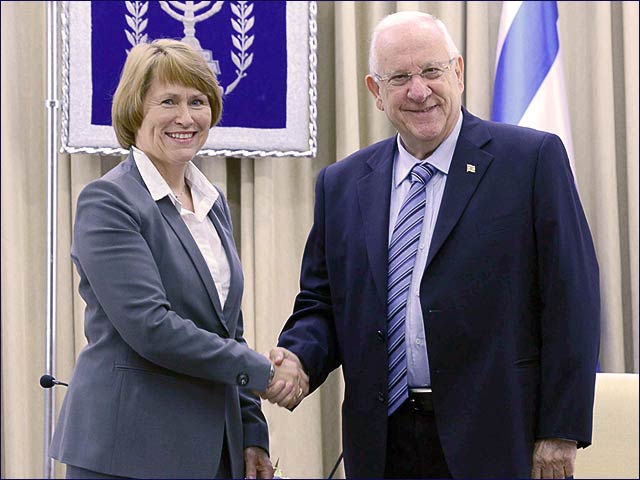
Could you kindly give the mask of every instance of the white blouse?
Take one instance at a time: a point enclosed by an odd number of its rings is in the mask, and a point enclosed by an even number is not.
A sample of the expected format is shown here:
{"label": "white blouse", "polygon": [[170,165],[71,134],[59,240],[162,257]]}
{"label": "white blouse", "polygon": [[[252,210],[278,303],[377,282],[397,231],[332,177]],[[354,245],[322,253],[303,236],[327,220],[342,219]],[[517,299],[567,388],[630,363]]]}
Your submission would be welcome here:
{"label": "white blouse", "polygon": [[185,172],[185,179],[191,190],[194,208],[194,213],[183,207],[181,203],[157,169],[145,153],[135,147],[132,147],[135,163],[155,202],[168,195],[177,209],[190,232],[206,262],[216,287],[222,307],[224,307],[229,291],[231,273],[228,259],[220,238],[208,214],[214,204],[218,199],[219,193],[197,167],[190,161]]}

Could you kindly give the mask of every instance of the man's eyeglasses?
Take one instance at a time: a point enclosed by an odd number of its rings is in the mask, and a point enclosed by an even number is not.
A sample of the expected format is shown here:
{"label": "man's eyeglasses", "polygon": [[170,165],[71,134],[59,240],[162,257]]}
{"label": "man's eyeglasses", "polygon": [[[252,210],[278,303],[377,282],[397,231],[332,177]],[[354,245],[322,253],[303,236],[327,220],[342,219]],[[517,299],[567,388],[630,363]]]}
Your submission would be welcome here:
{"label": "man's eyeglasses", "polygon": [[432,63],[423,68],[420,72],[414,73],[396,73],[384,76],[381,76],[375,73],[373,74],[378,82],[386,82],[389,86],[398,87],[408,84],[413,76],[418,75],[423,79],[428,80],[435,80],[441,77],[446,71],[450,69],[452,63],[456,57],[452,57],[448,62],[438,63]]}

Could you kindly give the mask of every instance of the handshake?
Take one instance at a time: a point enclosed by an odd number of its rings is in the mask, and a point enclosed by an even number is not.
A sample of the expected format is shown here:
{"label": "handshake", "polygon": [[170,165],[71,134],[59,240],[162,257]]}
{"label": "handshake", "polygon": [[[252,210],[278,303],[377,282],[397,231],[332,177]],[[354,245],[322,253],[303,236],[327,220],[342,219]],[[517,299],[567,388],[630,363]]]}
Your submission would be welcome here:
{"label": "handshake", "polygon": [[267,388],[264,392],[259,393],[262,398],[287,409],[292,409],[299,404],[302,400],[309,392],[309,377],[305,372],[297,355],[282,347],[276,347],[271,350],[267,356],[273,364],[275,368],[275,372]]}

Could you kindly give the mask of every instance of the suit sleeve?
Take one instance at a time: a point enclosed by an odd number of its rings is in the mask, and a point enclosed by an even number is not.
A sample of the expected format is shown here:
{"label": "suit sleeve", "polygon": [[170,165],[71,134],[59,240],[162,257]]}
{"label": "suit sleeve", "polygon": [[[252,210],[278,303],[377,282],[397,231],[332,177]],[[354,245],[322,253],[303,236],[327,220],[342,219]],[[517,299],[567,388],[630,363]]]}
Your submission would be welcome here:
{"label": "suit sleeve", "polygon": [[[240,388],[239,393],[242,419],[243,429],[244,448],[252,446],[259,446],[269,454],[269,436],[267,422],[265,417],[261,409],[261,399],[248,388]],[[243,321],[241,317],[238,323],[236,340],[242,345],[246,345],[249,348],[243,336]]]}
{"label": "suit sleeve", "polygon": [[162,367],[183,374],[237,386],[239,374],[250,380],[245,387],[261,391],[267,387],[269,364],[267,359],[234,338],[225,338],[198,327],[191,319],[183,318],[171,309],[157,266],[144,236],[144,214],[126,200],[128,194],[114,182],[99,180],[88,185],[79,196],[74,231],[73,257],[97,302],[124,341],[142,357]]}
{"label": "suit sleeve", "polygon": [[314,390],[322,384],[330,372],[339,366],[337,339],[332,307],[331,288],[327,266],[326,241],[325,193],[324,186],[326,169],[319,174],[316,184],[315,196],[314,223],[307,240],[302,262],[300,285],[300,291],[296,298],[292,315],[285,325],[279,339],[278,345],[294,352],[301,360],[310,378],[310,391]]}
{"label": "suit sleeve", "polygon": [[[243,448],[257,446],[269,453],[269,435],[267,422],[261,409],[261,401],[259,397],[253,393],[251,389],[247,388],[239,388],[239,395],[243,428]],[[236,330],[236,341],[240,344],[249,347],[243,335],[244,331],[244,325],[242,312],[240,312],[240,316]],[[219,192],[223,201],[224,211],[229,225],[232,225],[231,216],[227,203],[222,192]]]}
{"label": "suit sleeve", "polygon": [[548,134],[541,144],[536,171],[534,195],[536,240],[538,252],[538,278],[542,304],[541,329],[541,386],[537,438],[566,438],[576,440],[581,448],[591,443],[593,405],[600,332],[600,310],[599,271],[594,247],[586,218],[579,199],[565,149],[558,137]]}

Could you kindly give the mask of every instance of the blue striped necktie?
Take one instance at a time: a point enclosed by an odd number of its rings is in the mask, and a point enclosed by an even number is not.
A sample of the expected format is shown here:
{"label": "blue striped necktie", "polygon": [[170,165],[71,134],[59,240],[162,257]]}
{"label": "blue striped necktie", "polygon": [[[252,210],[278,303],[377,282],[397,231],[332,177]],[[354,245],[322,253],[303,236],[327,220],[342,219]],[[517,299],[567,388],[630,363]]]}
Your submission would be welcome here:
{"label": "blue striped necktie", "polygon": [[388,388],[388,415],[390,415],[408,398],[405,335],[406,306],[411,283],[411,279],[421,234],[426,202],[425,187],[435,172],[435,168],[426,163],[415,165],[411,172],[411,187],[400,209],[392,235],[388,253],[388,328],[387,332],[389,365]]}

